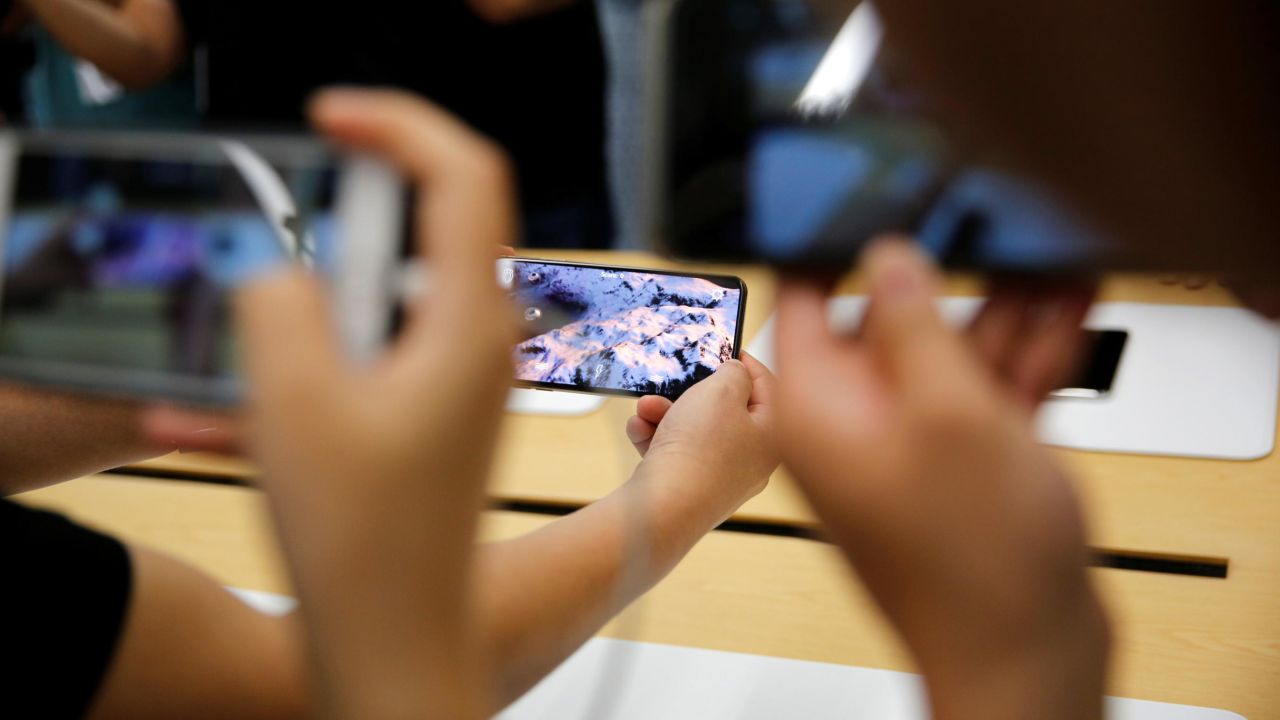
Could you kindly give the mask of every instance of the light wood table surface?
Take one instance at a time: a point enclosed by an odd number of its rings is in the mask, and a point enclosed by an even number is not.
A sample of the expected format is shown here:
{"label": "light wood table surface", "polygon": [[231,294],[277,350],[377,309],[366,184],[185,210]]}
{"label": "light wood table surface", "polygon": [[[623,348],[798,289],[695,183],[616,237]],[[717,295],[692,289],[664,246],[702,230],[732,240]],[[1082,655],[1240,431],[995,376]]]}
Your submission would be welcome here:
{"label": "light wood table surface", "polygon": [[[604,634],[648,641],[892,669],[911,669],[909,660],[860,589],[848,577],[834,549],[817,541],[720,531],[711,534],[647,598],[611,625]],[[1252,720],[1280,719],[1280,586],[1264,580],[1261,567],[1221,580],[1117,570],[1094,570],[1115,617],[1118,634],[1112,695],[1233,709]],[[60,510],[87,523],[185,559],[228,585],[286,593],[290,587],[267,521],[262,494],[249,488],[99,475],[20,496],[19,501]],[[489,539],[512,537],[554,520],[544,515],[493,511],[485,516],[483,536]],[[1254,544],[1280,547],[1274,534]]]}
{"label": "light wood table surface", "polygon": [[[1269,531],[1280,507],[1280,460],[1275,456],[1252,463],[1145,457],[1060,450],[1054,451],[1078,479],[1093,526],[1094,543],[1103,548],[1160,555],[1243,559],[1257,533]],[[628,477],[638,460],[622,433],[625,420],[633,411],[634,401],[610,398],[597,412],[581,417],[509,416],[491,490],[495,499],[577,507],[604,496]],[[1144,276],[1117,276],[1103,285],[1101,300],[1211,305],[1234,305],[1228,292],[1216,285],[1193,291]],[[767,489],[737,512],[734,519],[795,526],[813,526],[813,516],[793,483],[780,469]],[[775,280],[771,270],[758,266],[680,265],[684,268],[740,275],[749,288],[743,338],[746,347],[774,310]],[[253,468],[242,460],[199,454],[174,454],[136,466],[149,473],[242,478],[253,475]],[[605,251],[538,252],[540,256],[646,267],[675,267],[672,263],[649,253]],[[979,295],[982,286],[972,278],[956,277],[949,281],[948,294]],[[841,289],[852,294],[860,289],[855,277]]]}

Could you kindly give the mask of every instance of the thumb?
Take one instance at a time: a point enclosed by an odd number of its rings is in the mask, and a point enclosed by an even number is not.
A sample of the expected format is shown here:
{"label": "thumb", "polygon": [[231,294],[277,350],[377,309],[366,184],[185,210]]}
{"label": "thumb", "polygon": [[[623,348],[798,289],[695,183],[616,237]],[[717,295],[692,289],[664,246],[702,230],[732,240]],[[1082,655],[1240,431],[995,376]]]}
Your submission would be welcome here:
{"label": "thumb", "polygon": [[732,359],[725,362],[703,383],[728,395],[733,402],[745,408],[752,395],[753,387],[753,381],[750,373],[742,361],[736,359]]}
{"label": "thumb", "polygon": [[936,297],[940,283],[932,264],[913,243],[903,240],[878,241],[865,252],[864,259],[870,291],[870,303],[861,333],[867,344],[898,387],[915,387],[941,375],[939,368],[954,368],[966,363],[960,339],[944,322],[936,307]]}

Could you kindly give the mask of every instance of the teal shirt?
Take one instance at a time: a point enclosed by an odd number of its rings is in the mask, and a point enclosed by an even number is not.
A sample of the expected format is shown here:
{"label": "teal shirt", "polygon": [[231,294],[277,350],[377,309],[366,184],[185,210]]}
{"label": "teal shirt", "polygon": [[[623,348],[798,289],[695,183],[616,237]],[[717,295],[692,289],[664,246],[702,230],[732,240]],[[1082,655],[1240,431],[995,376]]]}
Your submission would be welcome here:
{"label": "teal shirt", "polygon": [[33,34],[36,50],[36,63],[27,78],[27,114],[30,125],[37,128],[187,128],[197,125],[200,116],[197,107],[194,76],[190,64],[174,76],[150,89],[136,92],[126,91],[105,103],[98,105],[83,98],[76,74],[77,59],[70,55],[42,28],[36,27]]}

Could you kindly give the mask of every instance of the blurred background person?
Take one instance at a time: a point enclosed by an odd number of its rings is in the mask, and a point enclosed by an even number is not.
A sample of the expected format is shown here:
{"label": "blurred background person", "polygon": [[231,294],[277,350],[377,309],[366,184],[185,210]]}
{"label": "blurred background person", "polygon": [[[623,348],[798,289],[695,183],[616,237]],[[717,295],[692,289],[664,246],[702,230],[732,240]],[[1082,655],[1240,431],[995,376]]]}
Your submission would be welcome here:
{"label": "blurred background person", "polygon": [[[431,98],[495,140],[509,152],[516,168],[523,219],[523,245],[550,247],[606,248],[613,242],[615,227],[605,170],[605,58],[595,3],[561,0],[443,0],[424,4],[376,0],[356,6],[343,2],[292,4],[179,0],[21,0],[46,33],[72,55],[90,64],[103,78],[135,92],[171,82],[183,87],[190,74],[195,107],[204,128],[225,130],[302,129],[305,99],[318,88],[336,84],[394,86]],[[90,82],[95,91],[106,92],[100,82]]]}

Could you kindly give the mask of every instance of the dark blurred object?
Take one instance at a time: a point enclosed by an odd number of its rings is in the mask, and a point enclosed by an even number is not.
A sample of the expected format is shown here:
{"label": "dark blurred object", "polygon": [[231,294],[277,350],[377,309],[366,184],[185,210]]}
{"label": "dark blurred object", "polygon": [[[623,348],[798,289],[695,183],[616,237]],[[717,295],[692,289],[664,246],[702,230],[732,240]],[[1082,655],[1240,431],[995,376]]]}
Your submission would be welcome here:
{"label": "dark blurred object", "polygon": [[933,0],[886,0],[874,4],[835,0],[669,0],[665,107],[658,179],[657,233],[678,256],[726,260],[759,260],[842,269],[876,233],[912,233],[947,264],[990,271],[1072,271],[1123,268],[1275,274],[1280,270],[1280,6],[1273,2],[1154,2],[1021,3],[1008,0],[950,3]]}
{"label": "dark blurred object", "polygon": [[23,95],[23,81],[34,60],[34,51],[29,38],[20,32],[25,22],[25,11],[11,0],[0,0],[0,124],[20,123],[25,116],[25,107]]}
{"label": "dark blurred object", "polygon": [[900,54],[884,41],[884,25],[870,3],[833,18],[808,0],[671,0],[669,20],[656,24],[665,63],[660,70],[658,105],[654,233],[674,256],[701,260],[757,261],[825,269],[848,267],[874,237],[888,232],[912,235],[945,265],[998,272],[1070,272],[1100,266],[1124,266],[1134,260],[1117,256],[1101,234],[1035,182],[1000,167],[991,153],[956,142],[946,131],[934,99],[903,74]]}
{"label": "dark blurred object", "polygon": [[1280,276],[1280,5],[1272,0],[1239,0],[1209,4],[1184,0],[1080,0],[1070,3],[1043,3],[1014,0],[885,0],[877,4],[888,27],[888,40],[903,51],[914,77],[956,111],[949,116],[955,130],[973,143],[1002,148],[1015,165],[1053,184],[1153,264],[1182,269],[1225,270],[1249,278]]}
{"label": "dark blurred object", "polygon": [[196,55],[208,123],[216,128],[301,125],[306,100],[317,88],[332,84],[391,85],[418,92],[449,109],[507,148],[515,162],[527,224],[526,245],[605,247],[612,241],[613,223],[605,183],[605,61],[594,2],[584,0],[543,15],[506,24],[493,24],[477,16],[463,0],[434,0],[426,4],[373,0],[354,6],[346,2],[319,2],[305,4],[177,0],[189,42]]}

